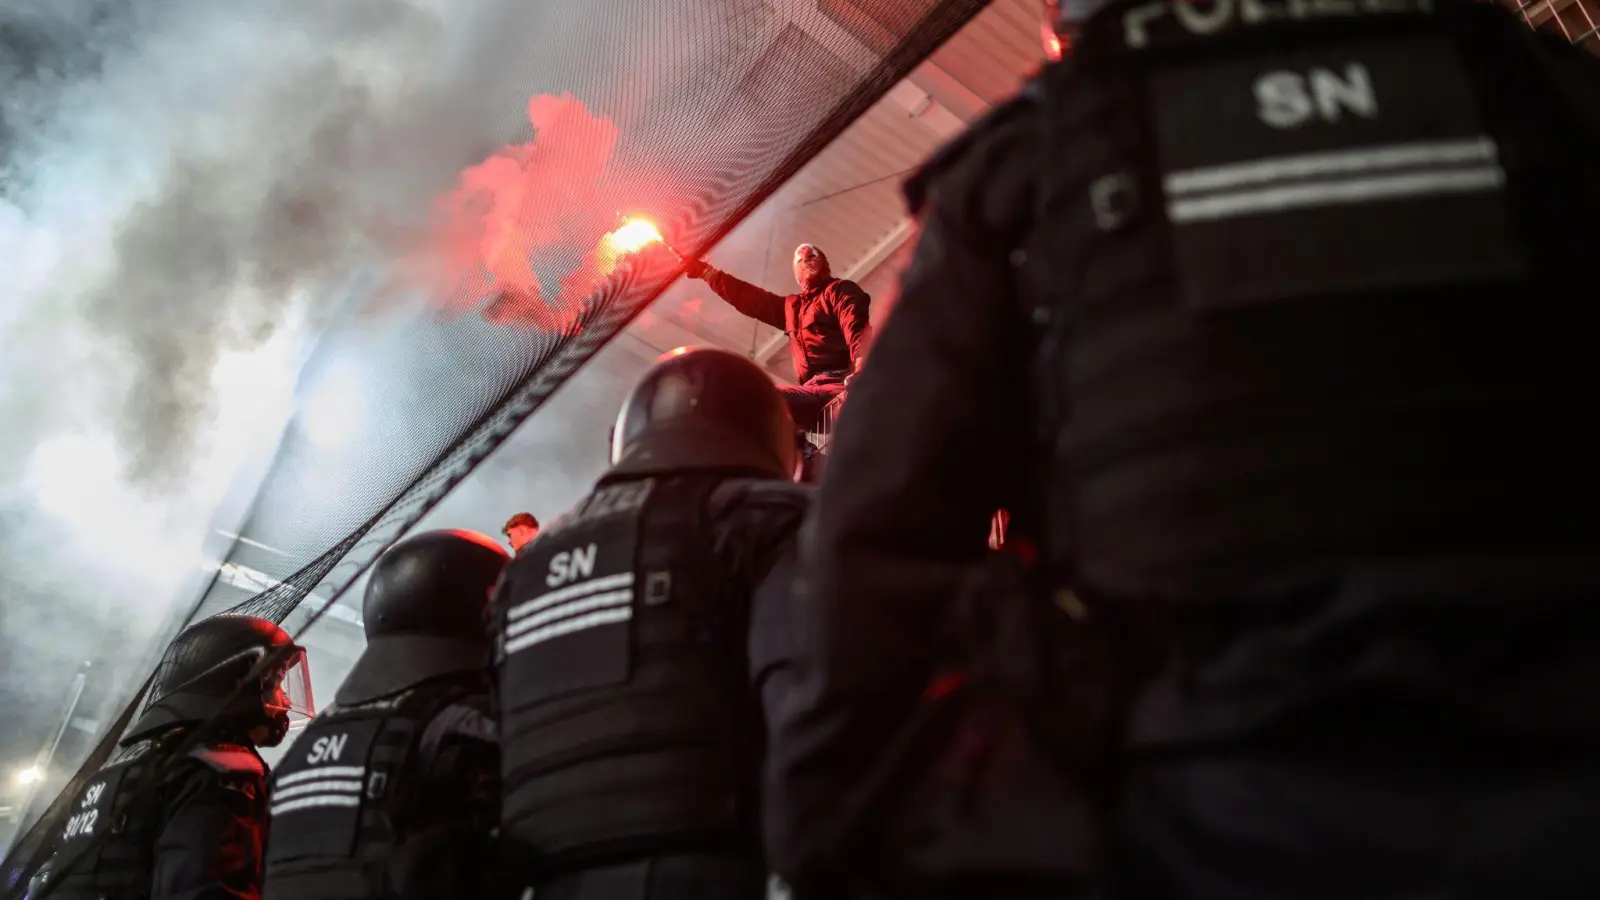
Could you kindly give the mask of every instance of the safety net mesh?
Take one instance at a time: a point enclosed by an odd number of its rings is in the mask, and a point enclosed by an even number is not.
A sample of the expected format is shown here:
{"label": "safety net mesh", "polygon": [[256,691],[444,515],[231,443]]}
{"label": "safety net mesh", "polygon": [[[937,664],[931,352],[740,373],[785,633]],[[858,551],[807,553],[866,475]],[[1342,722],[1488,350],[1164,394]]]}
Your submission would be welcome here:
{"label": "safety net mesh", "polygon": [[1595,0],[1499,0],[1505,5],[1522,15],[1530,25],[1560,35],[1595,54],[1600,55],[1600,3]]}
{"label": "safety net mesh", "polygon": [[[578,4],[531,4],[521,27],[508,34],[504,94],[496,99],[512,121],[504,147],[464,173],[455,198],[457,218],[441,245],[482,249],[499,229],[504,252],[484,254],[475,276],[442,287],[430,298],[431,316],[349,317],[328,336],[312,365],[358,350],[375,377],[362,388],[362,405],[377,412],[353,447],[337,454],[290,427],[228,560],[260,578],[258,592],[216,580],[185,621],[231,611],[282,621],[299,606],[325,606],[506,438],[677,276],[676,259],[660,245],[633,250],[606,243],[625,212],[648,217],[677,249],[690,253],[710,247],[984,5],[983,0],[684,0],[662,3],[592,0]],[[142,701],[136,697],[111,724],[74,777],[9,853],[0,880],[0,897],[20,899],[83,781],[105,763]],[[1528,21],[1600,54],[1600,9],[1594,0],[1500,0]],[[497,219],[487,208],[507,205],[508,191],[517,214]]]}
{"label": "safety net mesh", "polygon": [[[429,245],[438,259],[389,261],[362,276],[363,298],[322,337],[307,372],[358,356],[360,438],[334,450],[291,422],[223,569],[250,572],[261,589],[250,596],[238,578],[215,580],[186,621],[230,611],[281,621],[311,596],[308,608],[332,602],[387,547],[487,456],[680,273],[674,251],[657,242],[641,245],[622,224],[624,214],[649,222],[678,252],[709,248],[986,4],[977,0],[706,0],[590,0],[584,3],[522,4],[502,42],[506,62],[500,95],[470,100],[504,107],[507,137],[462,172],[453,192],[442,197]],[[106,734],[51,808],[12,849],[0,890],[19,897],[71,795],[107,760],[139,699]],[[418,291],[418,273],[449,272],[451,277]]]}

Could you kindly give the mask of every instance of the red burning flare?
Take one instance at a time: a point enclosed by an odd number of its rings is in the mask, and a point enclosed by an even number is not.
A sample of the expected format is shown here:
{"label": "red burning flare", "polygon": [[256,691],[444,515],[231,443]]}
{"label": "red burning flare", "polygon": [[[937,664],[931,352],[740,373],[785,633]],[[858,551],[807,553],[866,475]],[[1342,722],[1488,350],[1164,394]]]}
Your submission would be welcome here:
{"label": "red burning flare", "polygon": [[638,251],[651,244],[664,242],[662,236],[653,223],[644,219],[627,219],[621,227],[602,238],[602,247],[615,258]]}
{"label": "red burning flare", "polygon": [[602,195],[603,180],[619,133],[613,121],[591,112],[571,96],[538,95],[529,100],[528,113],[535,137],[530,143],[510,146],[462,172],[454,189],[439,199],[429,239],[407,269],[432,296],[439,298],[448,317],[482,307],[484,317],[499,324],[553,331],[569,326],[596,285],[613,272],[622,257],[660,239],[652,224],[643,220],[632,221],[601,239],[607,228],[615,224]]}

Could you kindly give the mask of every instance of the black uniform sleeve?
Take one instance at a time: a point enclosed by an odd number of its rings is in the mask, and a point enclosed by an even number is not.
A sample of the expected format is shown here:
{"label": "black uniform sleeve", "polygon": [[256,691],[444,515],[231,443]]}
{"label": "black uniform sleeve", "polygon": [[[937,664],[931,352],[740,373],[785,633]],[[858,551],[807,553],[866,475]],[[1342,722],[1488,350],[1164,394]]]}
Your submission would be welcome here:
{"label": "black uniform sleeve", "polygon": [[237,900],[260,897],[264,840],[263,775],[258,772],[219,772],[200,763],[186,763],[169,785],[162,830],[155,844],[151,900]]}
{"label": "black uniform sleeve", "polygon": [[425,728],[418,745],[419,777],[407,806],[406,836],[388,867],[396,898],[433,898],[451,896],[492,896],[494,887],[484,880],[494,871],[490,833],[498,818],[500,744],[496,724],[490,717],[488,696],[468,696],[441,710]]}
{"label": "black uniform sleeve", "polygon": [[[807,700],[799,694],[807,682],[796,669],[804,663],[801,648],[807,643],[798,632],[808,624],[796,614],[793,586],[797,568],[797,548],[792,541],[782,549],[768,573],[752,593],[751,623],[747,650],[749,661],[752,692],[759,704],[764,722],[785,721],[792,718],[789,708],[797,704],[803,708]],[[763,795],[770,789],[763,785]]]}
{"label": "black uniform sleeve", "polygon": [[708,266],[703,279],[716,294],[742,314],[780,330],[786,330],[785,306],[786,298],[751,284],[719,270]]}
{"label": "black uniform sleeve", "polygon": [[814,496],[808,487],[776,479],[731,479],[722,483],[712,492],[709,503],[715,553],[730,574],[751,590],[767,577],[769,571],[793,541]]}
{"label": "black uniform sleeve", "polygon": [[792,574],[795,537],[813,496],[810,488],[783,481],[740,479],[722,483],[712,494],[710,505],[718,558],[735,579],[749,591],[751,607],[748,612],[748,651],[752,696],[762,701],[763,685],[771,671],[792,659],[791,633],[796,626],[789,611],[789,578]]}
{"label": "black uniform sleeve", "polygon": [[873,348],[873,363],[858,377],[832,447],[829,468],[811,519],[801,533],[794,615],[804,622],[786,702],[771,712],[765,813],[769,860],[793,886],[828,884],[836,874],[846,836],[835,819],[861,785],[856,782],[906,722],[932,678],[948,607],[958,583],[985,555],[991,514],[1014,497],[1028,468],[1026,336],[1020,313],[1012,303],[1013,254],[1031,204],[1031,116],[1011,114],[993,122],[942,172],[927,180],[930,201],[913,261],[904,278],[901,298]]}

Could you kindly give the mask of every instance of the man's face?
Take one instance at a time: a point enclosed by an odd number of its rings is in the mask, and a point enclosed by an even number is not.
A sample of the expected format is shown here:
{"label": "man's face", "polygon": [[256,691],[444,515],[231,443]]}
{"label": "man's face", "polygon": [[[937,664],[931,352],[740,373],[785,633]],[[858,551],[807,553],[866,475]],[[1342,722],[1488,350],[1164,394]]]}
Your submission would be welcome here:
{"label": "man's face", "polygon": [[519,550],[525,545],[533,540],[539,533],[539,527],[522,524],[512,526],[507,530],[508,538],[513,550]]}
{"label": "man's face", "polygon": [[797,247],[794,254],[793,265],[796,281],[802,289],[808,289],[830,276],[830,268],[826,257],[819,249],[809,244],[802,244]]}

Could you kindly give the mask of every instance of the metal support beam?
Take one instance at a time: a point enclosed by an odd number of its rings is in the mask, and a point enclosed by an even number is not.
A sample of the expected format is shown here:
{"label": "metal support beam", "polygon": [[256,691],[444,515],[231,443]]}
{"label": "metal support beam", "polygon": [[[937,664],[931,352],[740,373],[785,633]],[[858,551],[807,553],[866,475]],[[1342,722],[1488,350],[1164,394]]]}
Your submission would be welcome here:
{"label": "metal support beam", "polygon": [[945,70],[929,61],[924,61],[905,79],[924,91],[936,102],[947,109],[959,119],[969,123],[985,113],[990,107],[989,103]]}

